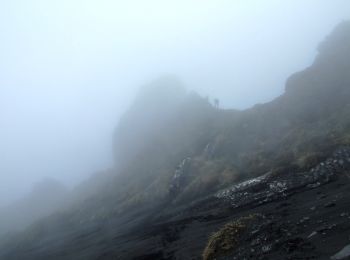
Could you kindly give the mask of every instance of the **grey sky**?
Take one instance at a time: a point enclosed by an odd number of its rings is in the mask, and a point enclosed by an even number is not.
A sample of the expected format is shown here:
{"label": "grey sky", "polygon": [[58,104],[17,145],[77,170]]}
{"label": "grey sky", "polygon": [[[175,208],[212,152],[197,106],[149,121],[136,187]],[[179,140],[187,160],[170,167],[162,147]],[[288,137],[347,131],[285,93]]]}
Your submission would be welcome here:
{"label": "grey sky", "polygon": [[44,176],[52,176],[72,186],[95,171],[111,165],[111,136],[119,117],[131,101],[139,86],[161,75],[170,73],[178,75],[190,89],[194,89],[201,94],[219,98],[225,107],[245,108],[257,103],[267,101],[282,93],[286,78],[292,73],[309,65],[315,56],[318,43],[342,20],[350,18],[350,0],[241,0],[178,0],[174,1],[154,0],[93,0],[2,0],[0,7],[0,205],[19,197]]}

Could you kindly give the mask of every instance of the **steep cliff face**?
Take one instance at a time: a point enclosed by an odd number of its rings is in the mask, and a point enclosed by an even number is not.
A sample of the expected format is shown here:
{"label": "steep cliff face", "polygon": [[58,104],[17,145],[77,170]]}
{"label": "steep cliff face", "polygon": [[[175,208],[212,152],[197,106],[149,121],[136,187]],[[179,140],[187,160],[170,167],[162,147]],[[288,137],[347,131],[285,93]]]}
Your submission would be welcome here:
{"label": "steep cliff face", "polygon": [[146,166],[141,164],[149,163],[148,167],[158,167],[157,164],[165,163],[175,156],[182,153],[195,153],[198,149],[197,143],[200,138],[201,132],[206,132],[210,126],[210,122],[214,117],[214,109],[208,102],[197,95],[193,93],[187,93],[181,83],[175,78],[162,78],[144,87],[129,110],[120,121],[115,133],[115,151],[117,164],[121,169],[137,164]]}
{"label": "steep cliff face", "polygon": [[[350,139],[350,22],[344,22],[320,45],[318,56],[310,67],[291,76],[287,81],[285,93],[271,102],[243,111],[223,110],[213,107],[206,99],[186,92],[177,80],[167,78],[153,83],[142,92],[116,129],[115,138],[116,175],[109,174],[99,188],[89,194],[89,198],[63,213],[47,219],[26,232],[33,235],[31,240],[20,235],[15,238],[22,249],[18,251],[11,240],[7,245],[3,255],[9,257],[23,256],[30,252],[28,259],[44,259],[47,255],[56,259],[112,259],[116,256],[128,259],[199,259],[199,249],[204,249],[203,238],[214,230],[206,227],[207,222],[215,228],[220,223],[247,211],[251,212],[261,206],[267,215],[260,218],[273,221],[272,215],[280,200],[306,192],[313,198],[318,198],[317,189],[329,190],[332,195],[337,196],[335,188],[327,185],[336,179],[339,185],[346,179],[344,163],[348,159]],[[52,245],[48,241],[56,234],[63,242],[59,245]],[[186,236],[202,242],[193,247],[186,242]],[[303,211],[296,206],[292,221],[300,218]],[[297,235],[295,225],[276,226],[291,229],[290,233]],[[306,203],[301,196],[296,198],[297,203]],[[266,222],[264,228],[268,229],[270,222]],[[80,244],[72,248],[77,239]],[[246,257],[249,252],[241,252]],[[146,250],[154,252],[147,255]],[[285,217],[282,213],[277,218]],[[272,200],[264,200],[266,196]]]}
{"label": "steep cliff face", "polygon": [[[142,203],[167,198],[172,192],[171,183],[177,167],[185,158],[200,156],[208,144],[208,140],[213,137],[218,126],[217,122],[220,111],[212,106],[207,100],[194,93],[187,93],[178,79],[166,77],[156,81],[144,87],[132,106],[120,121],[115,133],[115,152],[117,168],[119,170],[118,185],[119,189],[118,193],[123,197],[123,203],[132,200]],[[128,193],[128,198],[124,196]]]}
{"label": "steep cliff face", "polygon": [[283,101],[295,109],[289,108],[301,118],[304,113],[304,120],[316,120],[329,115],[331,113],[340,109],[348,102],[350,77],[349,73],[350,59],[350,54],[349,50],[350,46],[349,32],[350,22],[344,22],[338,25],[331,35],[329,36],[320,44],[318,49],[319,53],[314,62],[310,67],[303,71],[295,74],[288,79],[286,86],[286,96]]}
{"label": "steep cliff face", "polygon": [[137,160],[145,154],[149,154],[148,150],[153,149],[151,152],[156,152],[157,145],[162,145],[160,135],[169,129],[169,124],[172,124],[179,110],[185,101],[187,94],[185,89],[180,81],[175,78],[168,77],[164,77],[148,85],[143,87],[130,108],[122,118],[119,123],[115,133],[115,142],[114,147],[117,164],[124,166],[135,160]]}

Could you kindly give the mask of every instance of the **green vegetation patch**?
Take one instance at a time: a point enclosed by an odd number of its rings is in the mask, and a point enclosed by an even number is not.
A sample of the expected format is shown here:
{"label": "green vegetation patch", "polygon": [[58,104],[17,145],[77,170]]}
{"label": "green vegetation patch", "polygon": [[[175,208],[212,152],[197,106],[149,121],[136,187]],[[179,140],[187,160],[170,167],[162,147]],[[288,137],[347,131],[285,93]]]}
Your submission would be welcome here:
{"label": "green vegetation patch", "polygon": [[220,256],[226,255],[234,250],[238,247],[241,238],[250,223],[255,219],[256,219],[256,215],[250,215],[245,217],[242,217],[234,221],[228,223],[223,226],[220,230],[216,232],[211,235],[207,244],[203,252],[203,260],[213,260]]}

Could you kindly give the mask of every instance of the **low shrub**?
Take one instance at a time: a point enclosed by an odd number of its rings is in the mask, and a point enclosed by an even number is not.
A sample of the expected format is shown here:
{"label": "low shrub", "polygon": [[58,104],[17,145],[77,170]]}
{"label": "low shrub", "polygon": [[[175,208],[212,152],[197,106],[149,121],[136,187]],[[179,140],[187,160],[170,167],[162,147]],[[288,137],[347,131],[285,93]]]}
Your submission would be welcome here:
{"label": "low shrub", "polygon": [[220,256],[224,255],[234,250],[239,245],[240,239],[242,235],[251,221],[255,219],[256,215],[251,215],[244,217],[242,217],[234,221],[228,223],[223,226],[220,230],[216,232],[211,235],[202,255],[204,260],[213,260]]}

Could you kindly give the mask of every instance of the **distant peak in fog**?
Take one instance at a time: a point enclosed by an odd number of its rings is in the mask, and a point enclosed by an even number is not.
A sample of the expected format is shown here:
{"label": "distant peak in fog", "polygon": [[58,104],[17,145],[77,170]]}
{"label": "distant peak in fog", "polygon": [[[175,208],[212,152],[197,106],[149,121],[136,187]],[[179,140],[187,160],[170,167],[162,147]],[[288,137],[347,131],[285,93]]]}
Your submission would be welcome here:
{"label": "distant peak in fog", "polygon": [[152,103],[157,103],[159,102],[164,103],[168,102],[172,103],[184,98],[186,96],[187,92],[186,88],[184,84],[178,76],[172,75],[165,75],[160,77],[141,87],[134,104],[136,104],[139,102],[143,103],[147,103],[147,105],[152,105]]}

